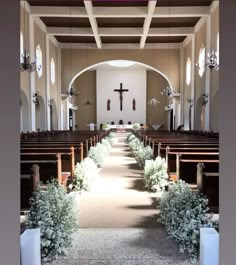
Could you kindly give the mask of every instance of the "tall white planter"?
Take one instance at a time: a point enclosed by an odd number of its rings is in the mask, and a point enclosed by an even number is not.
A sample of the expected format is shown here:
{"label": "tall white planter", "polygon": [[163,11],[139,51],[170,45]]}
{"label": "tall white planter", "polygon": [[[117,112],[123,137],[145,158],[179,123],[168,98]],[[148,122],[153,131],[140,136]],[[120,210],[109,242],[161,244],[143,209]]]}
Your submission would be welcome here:
{"label": "tall white planter", "polygon": [[200,228],[200,265],[219,265],[219,233],[213,228]]}
{"label": "tall white planter", "polygon": [[34,229],[29,229],[25,230],[23,234],[20,237],[20,241],[21,259],[21,265],[41,265],[41,259],[40,240],[40,229],[38,228]]}

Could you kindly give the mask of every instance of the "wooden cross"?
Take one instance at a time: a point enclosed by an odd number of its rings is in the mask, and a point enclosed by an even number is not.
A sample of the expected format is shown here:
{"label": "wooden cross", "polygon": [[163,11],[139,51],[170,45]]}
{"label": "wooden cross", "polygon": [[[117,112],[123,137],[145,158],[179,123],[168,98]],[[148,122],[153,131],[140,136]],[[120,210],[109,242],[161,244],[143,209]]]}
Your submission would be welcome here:
{"label": "wooden cross", "polygon": [[123,108],[122,102],[123,104],[123,94],[121,93],[129,91],[128,89],[122,89],[122,83],[120,83],[120,89],[114,89],[115,92],[119,92],[120,94],[120,108],[121,112]]}

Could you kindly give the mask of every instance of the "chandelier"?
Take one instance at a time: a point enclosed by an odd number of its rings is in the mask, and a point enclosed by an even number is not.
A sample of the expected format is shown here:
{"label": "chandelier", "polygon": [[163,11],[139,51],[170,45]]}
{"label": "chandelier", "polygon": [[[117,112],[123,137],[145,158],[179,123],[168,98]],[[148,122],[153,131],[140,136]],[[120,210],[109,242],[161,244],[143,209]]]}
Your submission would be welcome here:
{"label": "chandelier", "polygon": [[27,53],[26,44],[27,40],[26,31],[28,30],[25,30],[26,28],[26,24],[25,20],[26,14],[25,15],[26,10],[26,6],[25,5],[26,1],[24,1],[24,45],[25,46],[24,51],[22,55],[22,60],[20,62],[20,71],[22,72],[26,71],[30,73],[36,70],[36,63],[35,59],[32,59],[30,62],[30,56],[28,52]]}
{"label": "chandelier", "polygon": [[150,105],[155,106],[160,103],[156,98],[153,98],[149,100],[148,103]]}
{"label": "chandelier", "polygon": [[26,71],[30,73],[31,72],[35,71],[36,69],[36,62],[33,58],[31,62],[30,63],[30,58],[29,53],[27,53],[26,49],[24,49],[24,53],[22,55],[22,60],[20,64],[20,68],[21,72],[22,72]]}
{"label": "chandelier", "polygon": [[165,96],[171,97],[175,96],[177,93],[177,91],[168,86],[160,93],[163,95],[167,95]]}
{"label": "chandelier", "polygon": [[219,65],[217,61],[219,60],[217,60],[217,56],[216,52],[212,51],[209,54],[208,52],[208,57],[207,61],[206,66],[212,70],[217,70],[219,69]]}

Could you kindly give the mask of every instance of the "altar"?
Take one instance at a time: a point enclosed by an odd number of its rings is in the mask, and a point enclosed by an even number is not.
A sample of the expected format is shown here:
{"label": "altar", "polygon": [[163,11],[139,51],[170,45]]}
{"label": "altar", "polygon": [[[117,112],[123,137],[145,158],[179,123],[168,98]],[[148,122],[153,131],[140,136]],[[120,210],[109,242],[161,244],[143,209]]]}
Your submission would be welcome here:
{"label": "altar", "polygon": [[127,129],[133,129],[133,125],[131,124],[127,124],[119,125],[121,124],[117,125],[119,124],[115,125],[108,125],[109,127],[109,129],[116,129],[120,130]]}

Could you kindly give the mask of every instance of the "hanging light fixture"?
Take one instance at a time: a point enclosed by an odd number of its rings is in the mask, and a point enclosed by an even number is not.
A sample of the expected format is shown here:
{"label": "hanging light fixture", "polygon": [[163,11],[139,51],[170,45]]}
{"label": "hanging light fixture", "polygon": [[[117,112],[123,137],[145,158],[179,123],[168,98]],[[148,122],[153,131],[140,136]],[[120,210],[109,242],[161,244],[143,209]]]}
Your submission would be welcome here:
{"label": "hanging light fixture", "polygon": [[26,48],[27,38],[26,21],[26,4],[26,0],[24,2],[24,35],[24,50],[22,56],[22,58],[20,62],[20,68],[21,72],[22,72],[26,71],[30,73],[36,70],[36,63],[35,59],[32,59],[30,62],[30,56],[28,51],[27,53],[27,46]]}
{"label": "hanging light fixture", "polygon": [[[161,92],[161,94],[169,97],[172,97],[178,94],[176,90],[172,89],[169,85],[169,83],[166,88]],[[170,43],[171,39],[170,34],[170,6],[169,9],[169,36],[168,34],[169,39],[168,48],[169,46],[168,51],[168,64],[169,66],[168,65],[169,77],[170,75],[170,51],[171,53],[170,47]]]}
{"label": "hanging light fixture", "polygon": [[[63,93],[71,97],[73,96],[77,96],[81,93],[80,92],[73,88],[72,83],[69,89],[70,90],[67,90]],[[71,80],[72,78],[72,45],[71,43],[70,54],[70,70]],[[70,22],[70,36],[72,36],[71,21]],[[71,6],[70,9],[70,19],[72,19],[71,10]]]}
{"label": "hanging light fixture", "polygon": [[217,55],[217,54],[213,49],[213,13],[210,14],[211,18],[211,51],[209,52],[208,53],[206,67],[207,67],[211,70],[218,70],[219,68],[218,60]]}
{"label": "hanging light fixture", "polygon": [[[157,104],[161,103],[154,97],[148,101],[148,104],[152,106],[157,106]],[[155,65],[155,49],[153,49],[153,53],[154,63],[154,67]],[[153,93],[154,95],[154,92]]]}

